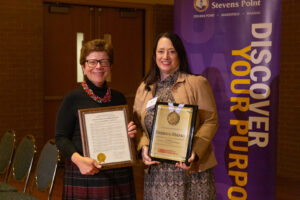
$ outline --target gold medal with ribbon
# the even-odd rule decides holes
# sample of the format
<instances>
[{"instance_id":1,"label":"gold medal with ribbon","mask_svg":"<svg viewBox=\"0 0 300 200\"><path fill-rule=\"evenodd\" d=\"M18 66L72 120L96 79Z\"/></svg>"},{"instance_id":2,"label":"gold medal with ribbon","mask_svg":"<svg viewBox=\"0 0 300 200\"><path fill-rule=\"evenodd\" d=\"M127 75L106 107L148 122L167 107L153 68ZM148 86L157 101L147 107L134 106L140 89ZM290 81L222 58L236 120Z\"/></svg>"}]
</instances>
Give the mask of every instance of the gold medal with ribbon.
<instances>
[{"instance_id":1,"label":"gold medal with ribbon","mask_svg":"<svg viewBox=\"0 0 300 200\"><path fill-rule=\"evenodd\" d=\"M169 113L167 117L167 120L169 124L174 125L178 124L179 120L180 122L180 118L179 114L178 114L174 111L170 113Z\"/></svg>"},{"instance_id":2,"label":"gold medal with ribbon","mask_svg":"<svg viewBox=\"0 0 300 200\"><path fill-rule=\"evenodd\" d=\"M175 110L174 108L174 104L169 102L168 105L169 105L169 109L170 113L168 114L167 119L168 123L172 125L176 125L178 124L180 120L180 116L179 114L182 108L183 106L184 108L184 104L179 104Z\"/></svg>"}]
</instances>

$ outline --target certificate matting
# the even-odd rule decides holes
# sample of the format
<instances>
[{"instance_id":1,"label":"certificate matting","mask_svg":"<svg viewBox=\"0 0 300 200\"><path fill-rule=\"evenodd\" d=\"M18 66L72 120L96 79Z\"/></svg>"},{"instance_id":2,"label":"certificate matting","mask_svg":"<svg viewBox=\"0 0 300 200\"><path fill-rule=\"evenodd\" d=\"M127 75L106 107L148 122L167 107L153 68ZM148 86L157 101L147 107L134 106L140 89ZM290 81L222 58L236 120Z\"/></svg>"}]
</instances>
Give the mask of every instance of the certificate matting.
<instances>
[{"instance_id":1,"label":"certificate matting","mask_svg":"<svg viewBox=\"0 0 300 200\"><path fill-rule=\"evenodd\" d=\"M165 160L177 162L184 162L188 165L187 161L191 154L191 150L192 140L194 133L194 129L197 110L198 107L194 105L185 105L181 109L179 113L171 112L170 111L168 103L162 102L158 102L156 105L154 117L149 153L150 157L154 160ZM178 106L178 104L174 104L174 111Z\"/></svg>"},{"instance_id":2,"label":"certificate matting","mask_svg":"<svg viewBox=\"0 0 300 200\"><path fill-rule=\"evenodd\" d=\"M79 119L80 123L81 134L83 149L84 156L86 156L94 159L101 163L102 169L122 167L131 165L135 162L134 155L133 147L130 139L128 135L127 123L127 108L126 104L121 106L116 106L96 108L82 109L78 110Z\"/></svg>"}]
</instances>

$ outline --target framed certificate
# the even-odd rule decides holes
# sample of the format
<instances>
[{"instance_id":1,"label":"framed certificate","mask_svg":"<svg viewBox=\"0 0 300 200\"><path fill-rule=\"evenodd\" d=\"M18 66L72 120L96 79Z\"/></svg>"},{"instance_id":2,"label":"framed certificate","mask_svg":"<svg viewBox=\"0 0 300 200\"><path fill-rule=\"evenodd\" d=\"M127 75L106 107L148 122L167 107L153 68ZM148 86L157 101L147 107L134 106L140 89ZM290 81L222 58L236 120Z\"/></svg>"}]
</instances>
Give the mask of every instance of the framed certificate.
<instances>
[{"instance_id":1,"label":"framed certificate","mask_svg":"<svg viewBox=\"0 0 300 200\"><path fill-rule=\"evenodd\" d=\"M150 157L154 160L166 160L172 162L184 162L189 166L188 160L191 155L192 143L192 138L193 140L195 122L198 108L196 105L190 105L160 102L156 103L151 139L149 149L149 153Z\"/></svg>"},{"instance_id":2,"label":"framed certificate","mask_svg":"<svg viewBox=\"0 0 300 200\"><path fill-rule=\"evenodd\" d=\"M128 124L127 120L128 116L127 105L123 105L121 106L116 106L95 108L83 109L79 109L78 112L80 124L82 143L84 156L86 156L94 159L101 163L103 169L123 167L133 165L135 161L134 149L129 136L128 135Z\"/></svg>"}]
</instances>

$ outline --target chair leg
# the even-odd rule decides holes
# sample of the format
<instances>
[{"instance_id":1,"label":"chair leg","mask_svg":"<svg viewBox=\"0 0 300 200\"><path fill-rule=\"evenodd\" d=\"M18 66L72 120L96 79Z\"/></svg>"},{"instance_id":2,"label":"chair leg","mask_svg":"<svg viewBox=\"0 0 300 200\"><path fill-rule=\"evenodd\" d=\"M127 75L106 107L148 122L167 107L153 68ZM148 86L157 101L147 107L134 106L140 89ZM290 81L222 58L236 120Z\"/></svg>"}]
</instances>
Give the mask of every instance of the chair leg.
<instances>
[{"instance_id":1,"label":"chair leg","mask_svg":"<svg viewBox=\"0 0 300 200\"><path fill-rule=\"evenodd\" d=\"M53 175L51 184L48 196L48 200L50 200L50 199L52 192L55 179L56 175L57 168L57 164L56 163Z\"/></svg>"}]
</instances>

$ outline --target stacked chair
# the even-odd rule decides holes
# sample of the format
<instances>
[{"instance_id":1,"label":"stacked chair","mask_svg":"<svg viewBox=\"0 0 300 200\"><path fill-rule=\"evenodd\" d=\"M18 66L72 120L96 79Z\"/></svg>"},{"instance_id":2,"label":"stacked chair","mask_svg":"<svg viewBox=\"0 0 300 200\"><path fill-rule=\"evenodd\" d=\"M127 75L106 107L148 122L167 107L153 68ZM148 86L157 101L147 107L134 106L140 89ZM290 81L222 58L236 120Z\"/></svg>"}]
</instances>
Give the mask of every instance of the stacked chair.
<instances>
[{"instance_id":1,"label":"stacked chair","mask_svg":"<svg viewBox=\"0 0 300 200\"><path fill-rule=\"evenodd\" d=\"M57 149L55 144L54 139L49 140L43 147L40 154L38 159L34 170L33 177L29 180L33 165L36 152L35 141L33 136L27 134L20 142L15 152L14 158L10 170L9 164L4 164L4 160L7 162L9 156L5 154L5 159L0 156L0 168L2 174L7 174L5 180L0 183L0 200L27 200L50 199L55 178L56 174L57 167L59 160L59 153ZM3 136L0 143L0 152L4 149L1 145L9 143L11 147L14 146L14 140L15 136L14 133L8 137L6 132ZM22 191L18 191L17 187L18 189L22 188ZM9 138L9 142L6 142L7 138ZM12 152L7 150L4 152ZM13 137L13 142L10 141ZM10 173L7 173L8 169Z\"/></svg>"},{"instance_id":2,"label":"stacked chair","mask_svg":"<svg viewBox=\"0 0 300 200\"><path fill-rule=\"evenodd\" d=\"M54 139L50 139L44 146L40 155L34 177L34 180L31 186L30 190L30 194L36 194L38 197L38 193L47 193L47 199L49 200L51 196L57 168L58 163L60 160L59 152L55 144L55 143Z\"/></svg>"},{"instance_id":3,"label":"stacked chair","mask_svg":"<svg viewBox=\"0 0 300 200\"><path fill-rule=\"evenodd\" d=\"M0 180L4 182L7 182L8 175L10 168L13 155L15 147L15 132L12 130L7 130L2 137L0 143Z\"/></svg>"},{"instance_id":4,"label":"stacked chair","mask_svg":"<svg viewBox=\"0 0 300 200\"><path fill-rule=\"evenodd\" d=\"M18 146L15 153L14 158L7 182L1 182L0 185L0 192L16 192L18 191L16 187L13 185L21 185L22 183L23 188L23 192L25 192L28 182L31 171L35 153L36 153L35 139L32 135L28 135L24 137L23 137Z\"/></svg>"}]
</instances>

